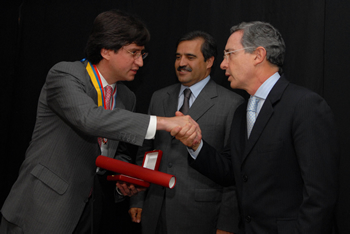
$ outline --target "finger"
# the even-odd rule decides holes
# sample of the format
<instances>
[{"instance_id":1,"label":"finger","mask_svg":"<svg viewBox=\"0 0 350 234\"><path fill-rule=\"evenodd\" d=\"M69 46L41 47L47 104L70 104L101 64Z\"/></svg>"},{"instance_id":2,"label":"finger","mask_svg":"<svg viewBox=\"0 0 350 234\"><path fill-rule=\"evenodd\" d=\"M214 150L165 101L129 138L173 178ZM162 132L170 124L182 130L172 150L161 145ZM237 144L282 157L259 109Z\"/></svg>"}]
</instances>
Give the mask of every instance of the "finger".
<instances>
[{"instance_id":1,"label":"finger","mask_svg":"<svg viewBox=\"0 0 350 234\"><path fill-rule=\"evenodd\" d=\"M128 196L132 196L137 194L138 192L138 191L133 184L130 184L128 188L130 192L130 195Z\"/></svg>"},{"instance_id":2,"label":"finger","mask_svg":"<svg viewBox=\"0 0 350 234\"><path fill-rule=\"evenodd\" d=\"M128 212L132 220L132 222L136 222L136 218L134 217L136 217L136 213L137 209L135 208L130 208Z\"/></svg>"},{"instance_id":3,"label":"finger","mask_svg":"<svg viewBox=\"0 0 350 234\"><path fill-rule=\"evenodd\" d=\"M183 127L182 128L178 134L181 136L186 136L189 130L191 129L192 125L188 123Z\"/></svg>"},{"instance_id":4,"label":"finger","mask_svg":"<svg viewBox=\"0 0 350 234\"><path fill-rule=\"evenodd\" d=\"M199 132L201 132L201 130L198 123L191 118L189 120L190 124L194 125Z\"/></svg>"},{"instance_id":5,"label":"finger","mask_svg":"<svg viewBox=\"0 0 350 234\"><path fill-rule=\"evenodd\" d=\"M136 222L139 223L141 222L141 217L142 209L138 209L137 215L136 218Z\"/></svg>"},{"instance_id":6,"label":"finger","mask_svg":"<svg viewBox=\"0 0 350 234\"><path fill-rule=\"evenodd\" d=\"M177 126L173 128L170 133L171 133L171 136L175 136L176 135L181 131L182 127L178 126Z\"/></svg>"},{"instance_id":7,"label":"finger","mask_svg":"<svg viewBox=\"0 0 350 234\"><path fill-rule=\"evenodd\" d=\"M180 131L175 135L174 135L176 139L181 140L179 141L185 140L187 140L185 139L189 136L187 134L188 130L192 127L189 125L184 125L186 126L182 127Z\"/></svg>"},{"instance_id":8,"label":"finger","mask_svg":"<svg viewBox=\"0 0 350 234\"><path fill-rule=\"evenodd\" d=\"M196 137L194 138L192 148L198 149L197 148L199 145L202 139L202 135L197 133Z\"/></svg>"},{"instance_id":9,"label":"finger","mask_svg":"<svg viewBox=\"0 0 350 234\"><path fill-rule=\"evenodd\" d=\"M192 135L194 133L198 134L197 133L198 131L195 125L189 125L189 129L187 130L186 135Z\"/></svg>"},{"instance_id":10,"label":"finger","mask_svg":"<svg viewBox=\"0 0 350 234\"><path fill-rule=\"evenodd\" d=\"M176 111L175 116L184 116L184 114L182 112L178 111Z\"/></svg>"},{"instance_id":11,"label":"finger","mask_svg":"<svg viewBox=\"0 0 350 234\"><path fill-rule=\"evenodd\" d=\"M127 184L123 183L120 187L121 187L120 191L122 192L124 196L130 196L131 192L128 187Z\"/></svg>"},{"instance_id":12,"label":"finger","mask_svg":"<svg viewBox=\"0 0 350 234\"><path fill-rule=\"evenodd\" d=\"M186 146L193 148L191 147L195 144L196 144L195 140L197 136L197 135L198 134L194 133L187 138L187 142Z\"/></svg>"}]
</instances>

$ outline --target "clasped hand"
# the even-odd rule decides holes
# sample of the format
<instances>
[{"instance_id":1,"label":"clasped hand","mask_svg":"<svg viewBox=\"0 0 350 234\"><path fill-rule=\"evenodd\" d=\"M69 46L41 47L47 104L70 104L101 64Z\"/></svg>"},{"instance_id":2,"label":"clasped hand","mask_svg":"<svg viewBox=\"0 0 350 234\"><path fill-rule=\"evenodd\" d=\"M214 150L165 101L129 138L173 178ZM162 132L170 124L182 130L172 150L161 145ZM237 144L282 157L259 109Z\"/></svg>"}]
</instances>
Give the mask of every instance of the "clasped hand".
<instances>
[{"instance_id":1,"label":"clasped hand","mask_svg":"<svg viewBox=\"0 0 350 234\"><path fill-rule=\"evenodd\" d=\"M189 116L184 116L181 112L177 111L175 119L176 118L181 116L189 118L187 123L183 126L179 125L171 129L170 133L173 136L178 140L180 140L183 144L192 149L195 150L197 149L201 141L202 137L200 128L198 124Z\"/></svg>"},{"instance_id":2,"label":"clasped hand","mask_svg":"<svg viewBox=\"0 0 350 234\"><path fill-rule=\"evenodd\" d=\"M116 184L116 186L121 194L125 196L129 196L130 197L137 194L138 192L146 190L144 189L146 188L136 187L132 184L126 183L127 182L118 181Z\"/></svg>"}]
</instances>

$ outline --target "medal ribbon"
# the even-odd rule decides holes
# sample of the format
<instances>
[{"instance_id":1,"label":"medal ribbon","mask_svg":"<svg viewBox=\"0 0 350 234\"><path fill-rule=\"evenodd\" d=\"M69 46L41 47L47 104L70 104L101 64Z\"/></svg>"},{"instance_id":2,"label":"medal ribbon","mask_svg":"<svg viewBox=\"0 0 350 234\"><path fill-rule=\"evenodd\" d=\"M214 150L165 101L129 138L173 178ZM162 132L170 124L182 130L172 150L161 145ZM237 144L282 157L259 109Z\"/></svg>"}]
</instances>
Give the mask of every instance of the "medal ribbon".
<instances>
[{"instance_id":1,"label":"medal ribbon","mask_svg":"<svg viewBox=\"0 0 350 234\"><path fill-rule=\"evenodd\" d=\"M105 107L104 95L104 91L101 79L100 78L99 74L95 66L96 65L92 65L90 62L87 62L87 64L86 69L95 88L97 93L97 100L98 106L102 106Z\"/></svg>"},{"instance_id":2,"label":"medal ribbon","mask_svg":"<svg viewBox=\"0 0 350 234\"><path fill-rule=\"evenodd\" d=\"M104 95L105 97L103 85L99 74L98 70L95 65L93 65L89 62L87 62L87 64L86 69L95 88L97 93L97 100L98 106L103 106L106 110L105 100ZM115 108L116 100L116 92L117 88L115 88L112 95L113 95L113 97L111 109L113 109Z\"/></svg>"}]
</instances>

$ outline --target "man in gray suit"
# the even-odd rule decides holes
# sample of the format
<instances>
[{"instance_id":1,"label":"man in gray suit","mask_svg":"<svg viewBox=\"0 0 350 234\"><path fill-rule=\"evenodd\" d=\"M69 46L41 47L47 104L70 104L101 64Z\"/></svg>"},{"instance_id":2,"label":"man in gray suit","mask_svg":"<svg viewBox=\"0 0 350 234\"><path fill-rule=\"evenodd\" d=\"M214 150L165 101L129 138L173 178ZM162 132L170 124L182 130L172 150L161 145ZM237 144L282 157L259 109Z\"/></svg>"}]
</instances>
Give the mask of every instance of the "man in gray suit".
<instances>
[{"instance_id":1,"label":"man in gray suit","mask_svg":"<svg viewBox=\"0 0 350 234\"><path fill-rule=\"evenodd\" d=\"M224 188L196 171L189 166L187 157L188 153L185 146L165 132L157 131L156 135L154 140L147 140L139 150L136 160L138 164L142 164L144 153L154 149L159 149L163 151L163 156L158 170L175 175L177 180L176 186L172 189L165 188L152 184L146 192L142 192L131 198L131 208L129 212L134 222L142 222L142 234L149 234L187 234L199 233L203 234L224 233L232 233L237 231L238 219L237 205L234 186ZM176 84L160 90L154 93L149 108L149 114L160 116L171 116L177 110L184 112L198 122L204 136L217 150L221 150L227 142L233 115L237 106L243 102L243 98L233 92L218 85L211 79L210 74L217 51L216 44L211 35L196 30L185 35L178 41L175 64L176 75L181 84ZM189 111L182 110L184 101L189 88Z\"/></svg>"},{"instance_id":2,"label":"man in gray suit","mask_svg":"<svg viewBox=\"0 0 350 234\"><path fill-rule=\"evenodd\" d=\"M55 65L49 72L39 98L37 113L37 119L31 142L20 170L18 179L13 186L1 210L3 216L1 224L0 233L87 233L91 231L91 213L92 201L99 198L94 197L95 189L100 186L95 163L96 157L101 154L113 158L120 149L119 141L130 143L136 145L142 145L145 138L152 138L157 130L163 130L170 131L174 126L187 124L193 120L188 116L182 119L177 117L167 118L131 113L135 106L135 95L123 84L118 81L132 81L138 69L143 66L144 46L149 39L149 33L144 24L137 19L125 13L113 10L101 14L95 19L92 32L89 38L86 49L87 60L74 62L62 62ZM123 195L132 195L138 192L133 185L117 184Z\"/></svg>"}]
</instances>

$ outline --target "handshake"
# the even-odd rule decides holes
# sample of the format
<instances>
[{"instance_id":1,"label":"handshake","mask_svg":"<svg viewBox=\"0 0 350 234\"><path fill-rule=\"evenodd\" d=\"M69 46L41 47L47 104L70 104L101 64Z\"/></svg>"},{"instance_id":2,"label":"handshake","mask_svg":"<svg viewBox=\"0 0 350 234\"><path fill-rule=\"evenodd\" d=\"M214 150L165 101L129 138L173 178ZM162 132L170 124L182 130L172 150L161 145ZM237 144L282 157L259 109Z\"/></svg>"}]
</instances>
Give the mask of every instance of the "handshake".
<instances>
[{"instance_id":1,"label":"handshake","mask_svg":"<svg viewBox=\"0 0 350 234\"><path fill-rule=\"evenodd\" d=\"M177 139L181 141L186 146L195 150L197 149L201 141L202 137L200 128L198 124L188 115L183 115L180 111L176 111L175 117L157 117L157 130L164 130L168 132Z\"/></svg>"},{"instance_id":2,"label":"handshake","mask_svg":"<svg viewBox=\"0 0 350 234\"><path fill-rule=\"evenodd\" d=\"M181 141L185 145L191 149L196 150L200 144L202 138L201 131L197 122L196 122L188 115L185 116L184 114L178 111L175 113L175 117L161 117L157 116L157 130L164 130L168 132L177 139ZM116 184L118 193L125 196L132 196L136 194L141 191L145 191L145 188L135 187L134 185L123 182L118 181ZM132 216L134 217L137 213L134 209Z\"/></svg>"}]
</instances>

